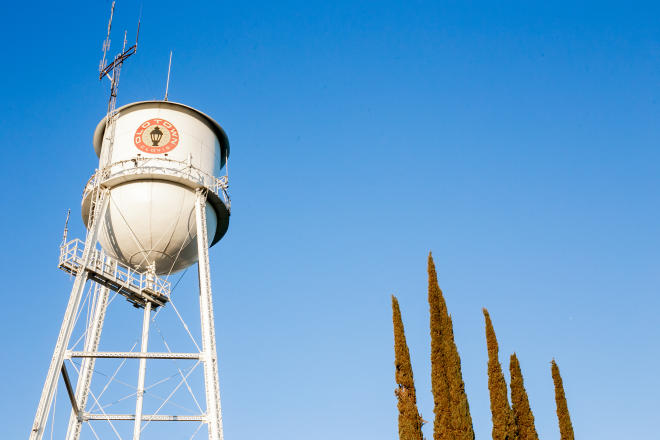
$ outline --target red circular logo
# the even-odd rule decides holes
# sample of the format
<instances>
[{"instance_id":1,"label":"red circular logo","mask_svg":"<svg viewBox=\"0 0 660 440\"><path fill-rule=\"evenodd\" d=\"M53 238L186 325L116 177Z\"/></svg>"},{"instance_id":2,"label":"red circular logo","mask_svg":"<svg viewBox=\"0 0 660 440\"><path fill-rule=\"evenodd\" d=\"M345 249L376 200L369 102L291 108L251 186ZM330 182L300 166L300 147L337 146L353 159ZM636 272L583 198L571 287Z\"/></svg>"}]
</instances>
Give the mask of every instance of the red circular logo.
<instances>
[{"instance_id":1,"label":"red circular logo","mask_svg":"<svg viewBox=\"0 0 660 440\"><path fill-rule=\"evenodd\" d=\"M166 153L172 150L178 145L179 139L179 135L177 130L173 124L163 119L154 118L142 123L135 132L134 139L135 146L140 150L147 153L156 154Z\"/></svg>"}]
</instances>

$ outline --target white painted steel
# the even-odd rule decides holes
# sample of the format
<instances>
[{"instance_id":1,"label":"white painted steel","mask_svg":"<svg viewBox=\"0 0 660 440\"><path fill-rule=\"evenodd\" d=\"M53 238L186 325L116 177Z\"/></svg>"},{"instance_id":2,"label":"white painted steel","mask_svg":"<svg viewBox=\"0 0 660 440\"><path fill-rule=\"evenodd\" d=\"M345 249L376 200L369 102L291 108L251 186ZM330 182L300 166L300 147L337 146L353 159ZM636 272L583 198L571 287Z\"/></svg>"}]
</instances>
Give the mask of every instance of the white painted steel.
<instances>
[{"instance_id":1,"label":"white painted steel","mask_svg":"<svg viewBox=\"0 0 660 440\"><path fill-rule=\"evenodd\" d=\"M102 172L102 184L111 189L111 204L104 218L99 241L104 251L124 264L137 270L143 270L154 263L156 274L166 274L184 269L197 261L197 247L194 242L196 231L194 216L195 190L209 185L200 185L199 174L218 178L226 160L229 148L226 136L221 127L209 117L198 111L182 104L160 101L144 101L130 104L118 109L111 132L107 133L106 118L100 122L94 134L94 148L100 158L99 168ZM144 147L150 138L136 135L148 121L155 121L149 127L159 126L165 134L159 142L161 148L168 139L178 139L176 146L167 152L153 153L144 151L136 146L136 140ZM206 230L217 242L216 231L224 235L228 219L228 207L219 205L219 200L206 204ZM87 196L83 201L83 218L86 219L88 209ZM176 163L184 164L184 171L172 168ZM139 173L131 173L126 170L131 164ZM219 222L223 225L218 229Z\"/></svg>"},{"instance_id":2,"label":"white painted steel","mask_svg":"<svg viewBox=\"0 0 660 440\"><path fill-rule=\"evenodd\" d=\"M113 163L139 156L146 157L167 157L171 159L185 161L191 158L191 165L211 175L218 176L228 154L228 144L226 135L220 126L213 119L199 111L190 107L179 103L159 101L144 101L129 104L117 109L112 154L106 163L99 164L103 168ZM177 146L166 154L152 154L139 150L134 143L134 136L137 130L144 122L156 118L161 119L172 124L178 132L179 142ZM94 148L98 157L108 140L104 139L105 123L105 117L98 125L94 134Z\"/></svg>"},{"instance_id":3,"label":"white painted steel","mask_svg":"<svg viewBox=\"0 0 660 440\"><path fill-rule=\"evenodd\" d=\"M142 421L182 421L186 422L195 421L206 422L205 416L201 415L142 415ZM84 416L85 420L96 420L103 421L107 420L128 421L135 420L135 415L131 414L85 414Z\"/></svg>"},{"instance_id":4,"label":"white painted steel","mask_svg":"<svg viewBox=\"0 0 660 440\"><path fill-rule=\"evenodd\" d=\"M147 359L143 357L139 362L139 368L137 390L135 416L133 440L139 440L141 435L141 427L143 406L144 388L146 373L146 363ZM148 301L144 309L141 345L141 352L147 352L148 339L149 333L149 326L151 318L151 302Z\"/></svg>"},{"instance_id":5,"label":"white painted steel","mask_svg":"<svg viewBox=\"0 0 660 440\"><path fill-rule=\"evenodd\" d=\"M228 226L229 202L226 177L217 179L228 154L228 141L220 126L204 114L183 105L159 101L136 103L120 108L110 123L101 122L95 134L95 148L104 158L99 169L86 188L83 197L83 218L88 228L84 248L74 241L62 243L59 267L76 275L29 439L42 440L51 405L64 359L74 357L83 359L73 402L79 406L80 414L71 414L66 440L79 440L82 422L90 420L135 420L133 439L139 439L142 430L149 421L200 421L207 424L209 440L223 440L223 434L208 246L222 238ZM185 268L198 260L199 292L202 347L200 353L148 353L147 348L151 308L166 305L170 282L156 276ZM206 400L206 413L198 415L142 415L147 359L197 359L203 363ZM138 358L139 366L135 414L92 414L85 412L95 358ZM108 300L108 288L124 295L135 305L144 307L141 352L98 352L98 346ZM166 155L158 154L151 158L145 153L130 150L135 144L127 142L127 134L134 135L135 121L159 118L168 119L179 132L181 143ZM83 351L70 351L68 346L87 280L103 284L89 325ZM108 256L96 249L99 242ZM129 170L131 161L136 171ZM186 382L186 375L177 387Z\"/></svg>"},{"instance_id":6,"label":"white painted steel","mask_svg":"<svg viewBox=\"0 0 660 440\"><path fill-rule=\"evenodd\" d=\"M202 355L199 353L184 353L162 352L118 352L78 351L73 351L71 352L67 352L66 357L67 359L72 358L108 358L131 359L140 359L144 358L149 359L201 359Z\"/></svg>"},{"instance_id":7,"label":"white painted steel","mask_svg":"<svg viewBox=\"0 0 660 440\"><path fill-rule=\"evenodd\" d=\"M91 251L90 263L86 266L83 265L82 258L86 244L77 238L64 243L60 247L59 267L63 270L75 275L82 270L88 271L88 278L115 291L124 296L131 302L142 307L147 300L153 302L158 306L162 306L168 301L171 290L171 282L161 277L156 276L150 273L138 272L132 269L119 266L117 260L106 255L101 251L95 249Z\"/></svg>"},{"instance_id":8,"label":"white painted steel","mask_svg":"<svg viewBox=\"0 0 660 440\"><path fill-rule=\"evenodd\" d=\"M82 270L77 273L63 320L40 399L30 435L30 440L41 440L48 416L67 348L75 322L75 318L88 277L88 271ZM92 251L95 247L98 240L99 221L94 220L89 228L85 243L82 260L83 268L88 266L92 256ZM94 205L95 219L102 218L105 214L109 198L107 190L97 192L98 199Z\"/></svg>"},{"instance_id":9,"label":"white painted steel","mask_svg":"<svg viewBox=\"0 0 660 440\"><path fill-rule=\"evenodd\" d=\"M108 303L109 289L95 284L96 304L91 322L88 328L85 340L84 348L85 352L93 352L98 350L103 325ZM75 396L80 412L84 412L86 408L93 373L96 359L91 357L83 359L78 379ZM66 437L67 440L79 440L83 421L73 410L69 420Z\"/></svg>"},{"instance_id":10,"label":"white painted steel","mask_svg":"<svg viewBox=\"0 0 660 440\"><path fill-rule=\"evenodd\" d=\"M110 202L98 241L106 252L136 270L144 272L153 262L157 274L166 274L183 269L197 262L197 247L194 239L197 233L194 215L195 199L195 191L180 184L161 180L127 182L112 188L110 194ZM206 226L210 234L214 234L217 226L217 215L208 202L206 206L207 221Z\"/></svg>"},{"instance_id":11,"label":"white painted steel","mask_svg":"<svg viewBox=\"0 0 660 440\"><path fill-rule=\"evenodd\" d=\"M202 348L204 355L204 376L206 395L207 417L209 440L223 440L223 432L220 395L216 344L210 272L210 265L208 249L208 234L203 226L206 222L205 215L206 191L197 189L196 214L197 228L200 233L197 238L197 244L200 257L198 263L200 310L202 341Z\"/></svg>"}]
</instances>

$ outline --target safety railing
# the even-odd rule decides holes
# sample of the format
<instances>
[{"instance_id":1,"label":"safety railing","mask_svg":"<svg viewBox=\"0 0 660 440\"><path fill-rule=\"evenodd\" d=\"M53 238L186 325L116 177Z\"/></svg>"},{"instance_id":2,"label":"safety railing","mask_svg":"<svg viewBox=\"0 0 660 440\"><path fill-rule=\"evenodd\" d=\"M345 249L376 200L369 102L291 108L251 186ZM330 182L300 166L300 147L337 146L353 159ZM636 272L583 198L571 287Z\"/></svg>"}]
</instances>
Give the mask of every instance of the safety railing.
<instances>
[{"instance_id":1,"label":"safety railing","mask_svg":"<svg viewBox=\"0 0 660 440\"><path fill-rule=\"evenodd\" d=\"M223 200L229 210L231 206L231 200L228 191L228 177L224 176L218 178L203 171L192 165L191 161L182 161L159 157L153 158L136 157L136 158L115 162L95 173L86 184L83 195L84 198L106 180L127 176L146 174L151 175L166 175L186 179L210 190Z\"/></svg>"},{"instance_id":2,"label":"safety railing","mask_svg":"<svg viewBox=\"0 0 660 440\"><path fill-rule=\"evenodd\" d=\"M86 268L82 268L85 243L79 239L74 239L63 244L60 248L59 267L73 274L77 274L80 269L87 270L96 276L90 277L131 299L131 295L137 295L137 299L144 294L150 297L160 298L166 301L171 291L171 282L148 272L140 272L121 264L115 259L107 255L101 250L95 249L91 251L90 261Z\"/></svg>"}]
</instances>

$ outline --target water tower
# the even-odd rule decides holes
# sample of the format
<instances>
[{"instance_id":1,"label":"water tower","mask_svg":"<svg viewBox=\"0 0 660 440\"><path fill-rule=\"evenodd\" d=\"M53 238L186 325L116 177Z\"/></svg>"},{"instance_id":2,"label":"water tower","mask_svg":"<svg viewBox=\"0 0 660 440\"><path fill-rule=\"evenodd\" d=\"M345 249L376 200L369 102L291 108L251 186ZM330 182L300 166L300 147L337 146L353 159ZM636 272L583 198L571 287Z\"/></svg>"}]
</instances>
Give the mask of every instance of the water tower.
<instances>
[{"instance_id":1,"label":"water tower","mask_svg":"<svg viewBox=\"0 0 660 440\"><path fill-rule=\"evenodd\" d=\"M75 276L70 296L46 379L30 436L32 440L42 440L61 375L71 403L71 410L66 435L67 440L79 440L83 424L95 420L133 420L133 439L140 439L143 422L170 421L196 421L207 425L210 440L219 440L223 438L213 307L208 249L220 240L227 231L230 211L227 175L221 175L229 154L228 138L220 125L204 113L185 105L164 100L136 102L115 109L119 75L123 62L137 50L137 42L117 55L109 64L104 61L109 44L110 23L99 76L111 79L111 91L107 114L95 128L93 146L99 158L99 167L83 189L82 214L87 231L85 240L68 240L66 233L61 247L59 267ZM201 346L198 352L150 352L148 345L152 312L169 304L171 287L168 276L196 263L198 268ZM197 415L143 414L143 403L147 366L155 359L197 359L203 366L206 408ZM139 365L133 414L90 413L90 388L95 361L100 358L138 359ZM112 291L125 297L131 305L143 310L140 351L104 352L98 350L109 296ZM83 350L73 350L70 346L72 333L81 308L81 299L89 286L93 285L94 302L84 332ZM78 384L72 384L65 362L68 358L79 360Z\"/></svg>"}]
</instances>

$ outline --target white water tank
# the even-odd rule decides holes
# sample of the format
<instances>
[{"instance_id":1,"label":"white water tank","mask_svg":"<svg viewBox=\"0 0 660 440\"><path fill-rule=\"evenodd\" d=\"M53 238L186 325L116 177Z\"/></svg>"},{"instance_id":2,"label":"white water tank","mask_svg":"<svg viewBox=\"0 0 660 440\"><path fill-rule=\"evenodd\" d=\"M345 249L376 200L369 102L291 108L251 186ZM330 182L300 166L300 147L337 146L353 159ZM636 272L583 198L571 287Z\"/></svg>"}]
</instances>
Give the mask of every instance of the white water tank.
<instances>
[{"instance_id":1,"label":"white water tank","mask_svg":"<svg viewBox=\"0 0 660 440\"><path fill-rule=\"evenodd\" d=\"M164 275L184 269L197 261L195 212L196 188L209 188L206 205L207 228L211 246L220 240L227 230L229 218L229 200L226 191L226 179L220 178L220 173L226 162L229 152L227 135L217 122L201 112L185 105L166 101L145 101L128 104L118 109L114 130L114 143L110 142L112 126L107 126L105 117L98 125L94 134L94 148L100 159L99 172L87 185L82 204L83 219L87 225L96 179L100 179L102 187L109 188L109 204L101 225L99 241L104 251L129 267L143 272L153 263L157 275Z\"/></svg>"}]
</instances>

